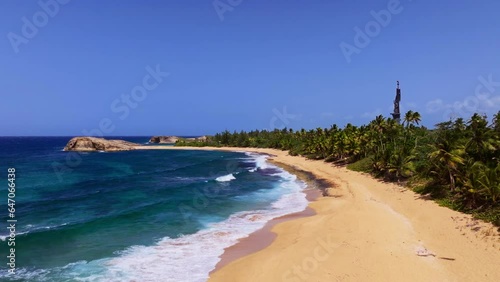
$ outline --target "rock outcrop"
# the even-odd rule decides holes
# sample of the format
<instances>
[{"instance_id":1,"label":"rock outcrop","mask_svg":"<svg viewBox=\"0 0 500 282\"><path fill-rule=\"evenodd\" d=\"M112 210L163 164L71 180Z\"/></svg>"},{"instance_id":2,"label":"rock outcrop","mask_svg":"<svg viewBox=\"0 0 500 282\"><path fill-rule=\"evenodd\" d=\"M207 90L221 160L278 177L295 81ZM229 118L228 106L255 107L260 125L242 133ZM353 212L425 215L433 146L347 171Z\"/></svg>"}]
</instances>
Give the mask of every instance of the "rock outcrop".
<instances>
[{"instance_id":1,"label":"rock outcrop","mask_svg":"<svg viewBox=\"0 0 500 282\"><path fill-rule=\"evenodd\" d=\"M67 144L64 149L64 151L121 151L134 150L139 144L121 140L108 140L103 138L89 137L73 137Z\"/></svg>"},{"instance_id":2,"label":"rock outcrop","mask_svg":"<svg viewBox=\"0 0 500 282\"><path fill-rule=\"evenodd\" d=\"M175 136L154 136L148 141L151 143L162 143L171 144L175 143L179 140L181 139L187 141L206 141L208 137L204 136L193 138L183 138Z\"/></svg>"},{"instance_id":3,"label":"rock outcrop","mask_svg":"<svg viewBox=\"0 0 500 282\"><path fill-rule=\"evenodd\" d=\"M195 138L195 141L198 141L203 142L207 141L208 137L207 139L207 136L203 136Z\"/></svg>"},{"instance_id":4,"label":"rock outcrop","mask_svg":"<svg viewBox=\"0 0 500 282\"><path fill-rule=\"evenodd\" d=\"M176 142L176 141L180 139L179 137L175 136L154 136L148 141L151 143L165 143L172 144Z\"/></svg>"}]
</instances>

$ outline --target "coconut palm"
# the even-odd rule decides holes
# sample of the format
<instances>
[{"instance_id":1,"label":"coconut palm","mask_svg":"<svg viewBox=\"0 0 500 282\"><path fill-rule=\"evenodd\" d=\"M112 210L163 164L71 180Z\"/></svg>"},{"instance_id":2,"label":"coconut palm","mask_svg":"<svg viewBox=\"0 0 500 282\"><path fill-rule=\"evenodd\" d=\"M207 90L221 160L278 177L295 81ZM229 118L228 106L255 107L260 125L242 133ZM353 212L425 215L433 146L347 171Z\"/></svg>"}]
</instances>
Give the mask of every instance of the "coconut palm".
<instances>
[{"instance_id":1,"label":"coconut palm","mask_svg":"<svg viewBox=\"0 0 500 282\"><path fill-rule=\"evenodd\" d=\"M489 200L494 204L500 201L500 161L496 166L491 168L487 166L482 162L478 161L473 164L471 168L471 173L466 185L471 193L475 194L479 194Z\"/></svg>"},{"instance_id":2,"label":"coconut palm","mask_svg":"<svg viewBox=\"0 0 500 282\"><path fill-rule=\"evenodd\" d=\"M498 206L500 199L500 110L494 117L490 125L485 117L475 113L466 123L462 118L439 123L431 131L420 125L421 117L418 112L408 111L404 116L404 124L399 124L396 120L379 115L367 125L359 126L348 124L343 128L333 125L329 128L303 129L296 131L287 128L269 131L231 132L225 131L207 138L205 142L190 142L182 139L175 145L194 146L234 146L267 147L290 151L290 155L297 155L339 163L347 163L362 160L366 170L370 165L374 174L394 180L398 180L410 177L428 182L429 187L434 187L441 192L449 191L449 193L437 193L449 197L463 206L475 209Z\"/></svg>"},{"instance_id":3,"label":"coconut palm","mask_svg":"<svg viewBox=\"0 0 500 282\"><path fill-rule=\"evenodd\" d=\"M421 116L419 112L413 112L412 118L412 122L416 123L418 126L421 121Z\"/></svg>"},{"instance_id":4,"label":"coconut palm","mask_svg":"<svg viewBox=\"0 0 500 282\"><path fill-rule=\"evenodd\" d=\"M471 118L466 129L469 134L469 140L466 144L466 148L469 153L478 160L484 161L488 161L490 156L496 149L497 141L494 137L494 132L488 127L488 123L485 116L481 116L476 113Z\"/></svg>"},{"instance_id":5,"label":"coconut palm","mask_svg":"<svg viewBox=\"0 0 500 282\"><path fill-rule=\"evenodd\" d=\"M404 118L403 123L406 123L406 127L407 127L411 124L409 123L413 123L414 112L412 110L408 110L410 111L407 111Z\"/></svg>"},{"instance_id":6,"label":"coconut palm","mask_svg":"<svg viewBox=\"0 0 500 282\"><path fill-rule=\"evenodd\" d=\"M493 120L492 126L494 131L497 133L500 133L500 111L498 111L497 114L494 115Z\"/></svg>"},{"instance_id":7,"label":"coconut palm","mask_svg":"<svg viewBox=\"0 0 500 282\"><path fill-rule=\"evenodd\" d=\"M454 148L452 147L452 143L445 139L441 139L434 144L432 144L432 151L428 155L430 162L430 168L431 172L437 176L438 180L447 181L439 178L446 174L447 180L450 186L450 191L453 192L456 186L456 180L459 170L460 165L463 165L465 161L463 157L465 153L464 147L460 145Z\"/></svg>"}]
</instances>

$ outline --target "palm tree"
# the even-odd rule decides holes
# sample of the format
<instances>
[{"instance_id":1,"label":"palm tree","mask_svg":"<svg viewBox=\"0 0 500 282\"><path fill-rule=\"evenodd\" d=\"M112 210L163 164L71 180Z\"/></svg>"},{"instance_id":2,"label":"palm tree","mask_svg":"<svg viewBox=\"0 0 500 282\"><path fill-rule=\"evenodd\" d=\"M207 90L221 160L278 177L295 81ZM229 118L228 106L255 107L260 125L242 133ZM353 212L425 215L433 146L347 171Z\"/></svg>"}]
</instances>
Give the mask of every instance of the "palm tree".
<instances>
[{"instance_id":1,"label":"palm tree","mask_svg":"<svg viewBox=\"0 0 500 282\"><path fill-rule=\"evenodd\" d=\"M402 177L406 178L412 176L415 171L415 166L413 162L415 158L413 154L406 156L400 153L395 153L390 156L389 163L387 168L389 173L393 174L399 183L400 178Z\"/></svg>"},{"instance_id":2,"label":"palm tree","mask_svg":"<svg viewBox=\"0 0 500 282\"><path fill-rule=\"evenodd\" d=\"M381 133L384 131L386 121L384 117L382 115L378 115L371 123L370 121L370 126L374 128L377 131Z\"/></svg>"},{"instance_id":3,"label":"palm tree","mask_svg":"<svg viewBox=\"0 0 500 282\"><path fill-rule=\"evenodd\" d=\"M487 166L482 162L478 161L473 164L471 168L470 176L466 184L469 189L469 192L475 194L479 194L483 196L494 204L500 200L500 162L497 163L496 167L491 168Z\"/></svg>"},{"instance_id":4,"label":"palm tree","mask_svg":"<svg viewBox=\"0 0 500 282\"><path fill-rule=\"evenodd\" d=\"M430 167L431 173L435 174L438 177L438 180L445 180L443 179L439 179L442 176L446 175L450 186L450 191L453 192L456 186L456 178L459 171L459 167L464 164L465 161L463 157L465 153L464 147L460 145L454 148L450 142L445 139L442 139L431 145L432 149L428 156L430 160Z\"/></svg>"},{"instance_id":5,"label":"palm tree","mask_svg":"<svg viewBox=\"0 0 500 282\"><path fill-rule=\"evenodd\" d=\"M404 118L403 123L406 123L406 127L410 126L409 125L413 120L413 112L414 111L410 110L408 111L407 111Z\"/></svg>"},{"instance_id":6,"label":"palm tree","mask_svg":"<svg viewBox=\"0 0 500 282\"><path fill-rule=\"evenodd\" d=\"M500 111L498 111L497 114L495 114L493 118L493 122L492 126L494 130L498 133L500 133Z\"/></svg>"},{"instance_id":7,"label":"palm tree","mask_svg":"<svg viewBox=\"0 0 500 282\"><path fill-rule=\"evenodd\" d=\"M497 143L494 137L494 132L488 127L488 123L485 117L480 115L476 113L471 118L466 129L469 133L469 140L466 145L466 148L469 153L478 160L487 161L490 154L495 151Z\"/></svg>"},{"instance_id":8,"label":"palm tree","mask_svg":"<svg viewBox=\"0 0 500 282\"><path fill-rule=\"evenodd\" d=\"M415 122L418 126L421 120L421 116L419 112L414 112L412 118L413 122Z\"/></svg>"},{"instance_id":9,"label":"palm tree","mask_svg":"<svg viewBox=\"0 0 500 282\"><path fill-rule=\"evenodd\" d=\"M458 133L461 133L465 131L466 130L466 126L463 118L458 118L454 121L453 126L453 130Z\"/></svg>"},{"instance_id":10,"label":"palm tree","mask_svg":"<svg viewBox=\"0 0 500 282\"><path fill-rule=\"evenodd\" d=\"M407 127L411 126L409 125L415 123L418 125L421 120L421 116L418 112L414 112L411 110L409 110L405 115L404 119L404 123L406 123L406 127Z\"/></svg>"}]
</instances>

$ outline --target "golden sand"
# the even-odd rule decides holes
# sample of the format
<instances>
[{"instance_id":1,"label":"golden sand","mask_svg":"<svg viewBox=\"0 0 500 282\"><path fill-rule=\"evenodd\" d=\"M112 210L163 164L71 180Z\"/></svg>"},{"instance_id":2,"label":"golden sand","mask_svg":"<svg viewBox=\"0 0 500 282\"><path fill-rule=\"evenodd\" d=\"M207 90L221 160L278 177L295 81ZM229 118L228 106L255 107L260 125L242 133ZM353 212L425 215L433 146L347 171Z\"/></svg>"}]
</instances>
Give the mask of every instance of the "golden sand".
<instances>
[{"instance_id":1,"label":"golden sand","mask_svg":"<svg viewBox=\"0 0 500 282\"><path fill-rule=\"evenodd\" d=\"M232 261L211 274L210 281L255 281L259 282L276 281L500 281L500 235L497 228L490 224L475 220L470 216L442 207L407 189L377 180L368 175L333 166L322 161L308 160L302 157L290 156L284 151L269 149L231 148L186 148L170 147L169 149L211 149L235 151L248 151L272 154L274 161L313 173L317 177L328 180L333 186L327 190L332 197L321 197L309 205L317 214L310 216L296 218L278 223L271 228L271 232L276 233L274 240L265 248ZM153 146L147 149L167 149L163 146Z\"/></svg>"}]
</instances>

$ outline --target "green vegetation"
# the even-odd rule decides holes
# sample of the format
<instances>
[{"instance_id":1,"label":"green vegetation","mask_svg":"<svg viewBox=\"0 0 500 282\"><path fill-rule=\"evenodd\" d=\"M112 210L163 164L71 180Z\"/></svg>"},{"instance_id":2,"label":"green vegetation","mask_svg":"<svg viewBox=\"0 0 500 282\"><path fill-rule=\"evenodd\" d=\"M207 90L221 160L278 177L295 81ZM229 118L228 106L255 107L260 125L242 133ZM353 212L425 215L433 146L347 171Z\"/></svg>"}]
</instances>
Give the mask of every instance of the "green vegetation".
<instances>
[{"instance_id":1,"label":"green vegetation","mask_svg":"<svg viewBox=\"0 0 500 282\"><path fill-rule=\"evenodd\" d=\"M370 157L367 157L352 163L347 164L347 168L354 171L369 173L372 171L372 162Z\"/></svg>"},{"instance_id":2,"label":"green vegetation","mask_svg":"<svg viewBox=\"0 0 500 282\"><path fill-rule=\"evenodd\" d=\"M178 141L177 146L224 146L270 148L286 150L292 155L301 155L311 159L322 159L337 165L344 165L353 170L372 173L375 177L406 184L417 192L430 195L441 204L457 210L473 214L479 218L500 224L500 110L489 124L486 116L475 114L467 121L460 119L439 123L431 130L419 125L422 116L417 112L410 111L405 114L402 124L379 115L367 125L359 126L348 124L342 129L334 125L327 129L320 128L309 130L276 129L272 131L229 132L225 131L209 137L204 141L191 142L184 140Z\"/></svg>"}]
</instances>

